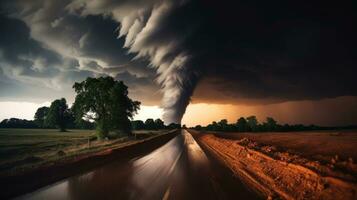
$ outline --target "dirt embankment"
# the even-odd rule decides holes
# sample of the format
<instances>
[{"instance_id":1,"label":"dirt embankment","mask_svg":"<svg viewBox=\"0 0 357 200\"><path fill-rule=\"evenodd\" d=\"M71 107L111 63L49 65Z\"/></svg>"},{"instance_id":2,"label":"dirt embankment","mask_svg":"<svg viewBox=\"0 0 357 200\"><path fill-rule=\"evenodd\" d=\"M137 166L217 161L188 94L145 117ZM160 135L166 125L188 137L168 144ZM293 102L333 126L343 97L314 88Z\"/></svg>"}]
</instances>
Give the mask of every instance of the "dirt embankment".
<instances>
[{"instance_id":1,"label":"dirt embankment","mask_svg":"<svg viewBox=\"0 0 357 200\"><path fill-rule=\"evenodd\" d=\"M271 132L257 133L247 132L243 133L231 132L216 132L215 136L228 139L241 139L246 138L259 143L273 145L279 148L292 153L301 155L312 159L330 162L331 158L338 156L338 160L352 160L357 161L357 153L356 149L357 143L357 130L323 130L321 131L311 131L289 132Z\"/></svg>"},{"instance_id":2,"label":"dirt embankment","mask_svg":"<svg viewBox=\"0 0 357 200\"><path fill-rule=\"evenodd\" d=\"M344 162L344 168L335 168L336 160L323 164L316 160L311 160L295 154L280 150L274 146L260 144L246 138L235 140L216 137L212 134L200 134L199 141L215 154L239 177L250 186L254 188L269 199L275 198L288 199L331 199L335 200L342 199L357 199L357 191L356 164L352 162Z\"/></svg>"}]
</instances>

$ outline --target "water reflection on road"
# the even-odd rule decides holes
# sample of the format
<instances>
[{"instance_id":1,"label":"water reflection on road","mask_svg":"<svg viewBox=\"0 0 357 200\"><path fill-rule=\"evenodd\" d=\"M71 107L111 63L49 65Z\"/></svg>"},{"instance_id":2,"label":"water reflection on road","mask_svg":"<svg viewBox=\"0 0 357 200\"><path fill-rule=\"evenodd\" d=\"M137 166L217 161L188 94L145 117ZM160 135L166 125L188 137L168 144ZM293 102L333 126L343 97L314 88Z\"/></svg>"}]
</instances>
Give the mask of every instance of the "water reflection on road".
<instances>
[{"instance_id":1,"label":"water reflection on road","mask_svg":"<svg viewBox=\"0 0 357 200\"><path fill-rule=\"evenodd\" d=\"M169 182L170 174L174 168L182 153L185 142L185 135L178 135L163 146L147 155L140 158L134 159L127 163L114 162L110 164L90 172L83 175L72 177L29 194L22 197L19 199L104 199L120 198L123 199L153 199L160 198Z\"/></svg>"},{"instance_id":2,"label":"water reflection on road","mask_svg":"<svg viewBox=\"0 0 357 200\"><path fill-rule=\"evenodd\" d=\"M163 199L195 199L199 198L212 199L217 199L217 189L212 182L212 175L210 175L210 164L205 154L193 138L187 131L183 130L181 134L177 136L161 147L146 155L133 159L128 162L119 161L111 163L85 174L69 178L21 197L18 199L52 199L56 200L69 199Z\"/></svg>"}]
</instances>

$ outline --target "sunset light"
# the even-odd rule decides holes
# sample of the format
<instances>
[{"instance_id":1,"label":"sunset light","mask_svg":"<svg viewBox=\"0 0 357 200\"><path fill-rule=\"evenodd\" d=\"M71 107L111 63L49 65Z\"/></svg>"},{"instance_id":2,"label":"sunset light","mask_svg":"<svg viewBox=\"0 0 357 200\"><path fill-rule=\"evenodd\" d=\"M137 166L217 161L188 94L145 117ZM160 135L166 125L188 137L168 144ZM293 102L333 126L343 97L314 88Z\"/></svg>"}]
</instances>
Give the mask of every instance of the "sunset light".
<instances>
[{"instance_id":1,"label":"sunset light","mask_svg":"<svg viewBox=\"0 0 357 200\"><path fill-rule=\"evenodd\" d=\"M5 0L0 3L0 199L61 200L207 200L276 200L357 200L357 194L357 11L355 1L330 1L200 0Z\"/></svg>"}]
</instances>

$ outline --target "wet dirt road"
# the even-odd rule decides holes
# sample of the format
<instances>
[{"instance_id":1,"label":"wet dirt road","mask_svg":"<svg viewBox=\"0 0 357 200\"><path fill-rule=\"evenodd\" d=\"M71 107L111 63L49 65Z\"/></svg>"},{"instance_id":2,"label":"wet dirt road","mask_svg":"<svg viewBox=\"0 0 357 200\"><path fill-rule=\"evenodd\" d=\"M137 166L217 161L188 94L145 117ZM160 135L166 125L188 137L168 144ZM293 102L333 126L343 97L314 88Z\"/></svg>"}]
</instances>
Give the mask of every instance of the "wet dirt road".
<instances>
[{"instance_id":1,"label":"wet dirt road","mask_svg":"<svg viewBox=\"0 0 357 200\"><path fill-rule=\"evenodd\" d=\"M132 159L128 162L113 162L104 166L87 173L69 178L61 181L20 197L17 199L102 199L194 199L259 199L256 195L240 183L238 179L233 177L230 171L210 156L205 153L196 142L190 133L183 129L181 134L172 139L164 145L146 155L140 156Z\"/></svg>"}]
</instances>

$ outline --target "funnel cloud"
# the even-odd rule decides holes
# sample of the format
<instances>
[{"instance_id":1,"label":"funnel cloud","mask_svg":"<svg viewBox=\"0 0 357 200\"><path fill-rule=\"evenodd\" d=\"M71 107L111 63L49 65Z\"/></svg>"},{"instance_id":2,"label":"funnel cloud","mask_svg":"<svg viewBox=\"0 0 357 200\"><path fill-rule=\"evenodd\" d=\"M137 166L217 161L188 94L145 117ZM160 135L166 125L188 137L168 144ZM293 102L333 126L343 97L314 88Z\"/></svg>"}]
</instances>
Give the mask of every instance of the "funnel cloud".
<instances>
[{"instance_id":1,"label":"funnel cloud","mask_svg":"<svg viewBox=\"0 0 357 200\"><path fill-rule=\"evenodd\" d=\"M280 103L292 101L318 100L348 96L357 96L356 68L357 60L354 52L357 45L354 5L347 2L331 4L325 1L303 2L270 1L254 0L247 1L179 0L71 0L56 1L38 0L33 1L15 0L1 3L0 26L6 27L0 37L0 83L1 99L34 98L32 94L36 91L37 101L47 100L49 95L73 96L70 87L73 82L82 80L88 76L101 76L110 75L125 82L130 87L130 95L148 105L156 105L160 102L164 112L163 118L166 124L180 122L191 99L195 103L211 103L256 105Z\"/></svg>"},{"instance_id":2,"label":"funnel cloud","mask_svg":"<svg viewBox=\"0 0 357 200\"><path fill-rule=\"evenodd\" d=\"M194 55L191 50L185 46L190 33L189 32L193 30L190 23L175 21L179 16L183 16L186 6L190 6L188 1L158 0L159 1L125 2L121 3L107 2L98 7L98 1L75 1L67 7L72 11L79 14L85 16L92 14L108 14L120 23L118 37L125 37L125 42L124 46L130 53L134 53L137 55L132 59L145 58L149 59L149 65L156 70L157 75L156 80L160 86L163 94L162 101L162 107L164 111L163 118L166 123L180 123L187 106L189 102L198 79L198 73L195 69L191 60ZM186 34L183 30L187 30Z\"/></svg>"}]
</instances>

